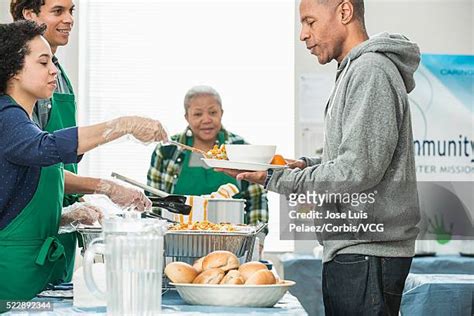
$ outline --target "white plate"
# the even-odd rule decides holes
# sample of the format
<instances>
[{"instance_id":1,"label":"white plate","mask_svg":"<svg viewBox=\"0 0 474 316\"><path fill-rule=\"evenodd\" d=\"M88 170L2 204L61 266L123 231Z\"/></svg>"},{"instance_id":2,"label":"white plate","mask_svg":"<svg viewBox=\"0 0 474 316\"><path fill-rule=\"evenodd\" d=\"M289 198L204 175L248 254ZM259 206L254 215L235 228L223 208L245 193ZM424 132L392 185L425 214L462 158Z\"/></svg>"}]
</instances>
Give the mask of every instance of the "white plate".
<instances>
[{"instance_id":1,"label":"white plate","mask_svg":"<svg viewBox=\"0 0 474 316\"><path fill-rule=\"evenodd\" d=\"M289 288L296 283L293 281L284 281L284 283L271 285L220 285L198 284L170 283L175 286L182 299L189 304L198 305L225 306L268 307L274 306L284 295Z\"/></svg>"},{"instance_id":2,"label":"white plate","mask_svg":"<svg viewBox=\"0 0 474 316\"><path fill-rule=\"evenodd\" d=\"M278 169L285 168L288 166L284 165L262 164L263 163L240 162L225 160L211 159L201 158L209 167L214 168L221 168L241 170L258 171L265 171L269 169Z\"/></svg>"}]
</instances>

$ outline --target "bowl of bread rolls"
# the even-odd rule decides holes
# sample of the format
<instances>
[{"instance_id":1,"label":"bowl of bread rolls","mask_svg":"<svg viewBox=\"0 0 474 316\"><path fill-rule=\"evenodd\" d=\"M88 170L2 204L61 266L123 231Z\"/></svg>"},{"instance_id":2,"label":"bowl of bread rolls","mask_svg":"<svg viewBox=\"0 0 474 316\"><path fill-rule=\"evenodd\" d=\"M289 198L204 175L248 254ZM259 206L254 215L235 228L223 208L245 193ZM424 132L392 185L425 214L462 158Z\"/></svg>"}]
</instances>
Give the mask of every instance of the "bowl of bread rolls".
<instances>
[{"instance_id":1,"label":"bowl of bread rolls","mask_svg":"<svg viewBox=\"0 0 474 316\"><path fill-rule=\"evenodd\" d=\"M273 307L283 296L286 292L296 282L278 279L262 262L254 261L241 264L239 260L231 251L215 251L195 261L193 265L182 262L171 262L165 268L165 274L177 290L182 299L189 304L198 305L229 306L262 307Z\"/></svg>"}]
</instances>

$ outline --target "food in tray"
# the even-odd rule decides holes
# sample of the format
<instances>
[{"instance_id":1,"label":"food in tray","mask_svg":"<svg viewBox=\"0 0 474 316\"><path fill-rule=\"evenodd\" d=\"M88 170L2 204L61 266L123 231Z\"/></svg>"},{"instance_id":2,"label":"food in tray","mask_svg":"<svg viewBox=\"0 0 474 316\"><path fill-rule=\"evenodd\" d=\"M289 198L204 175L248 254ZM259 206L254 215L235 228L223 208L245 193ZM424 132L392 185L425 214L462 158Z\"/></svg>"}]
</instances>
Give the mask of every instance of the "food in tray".
<instances>
[{"instance_id":1,"label":"food in tray","mask_svg":"<svg viewBox=\"0 0 474 316\"><path fill-rule=\"evenodd\" d=\"M214 147L206 153L207 157L208 158L222 160L228 160L228 159L225 146L223 143L220 147L218 145L214 145Z\"/></svg>"},{"instance_id":2,"label":"food in tray","mask_svg":"<svg viewBox=\"0 0 474 316\"><path fill-rule=\"evenodd\" d=\"M231 285L259 285L280 284L282 281L277 280L272 272L263 264L259 262L250 262L240 265L238 258L232 253L228 251L214 251L203 257L198 259L192 266L188 264L180 262L173 262L167 265L165 269L165 275L174 283L212 284Z\"/></svg>"},{"instance_id":3,"label":"food in tray","mask_svg":"<svg viewBox=\"0 0 474 316\"><path fill-rule=\"evenodd\" d=\"M171 231L181 231L185 230L200 231L210 231L229 232L233 232L237 230L234 225L227 223L223 223L219 224L206 221L195 221L191 223L182 222L175 224L168 229Z\"/></svg>"}]
</instances>

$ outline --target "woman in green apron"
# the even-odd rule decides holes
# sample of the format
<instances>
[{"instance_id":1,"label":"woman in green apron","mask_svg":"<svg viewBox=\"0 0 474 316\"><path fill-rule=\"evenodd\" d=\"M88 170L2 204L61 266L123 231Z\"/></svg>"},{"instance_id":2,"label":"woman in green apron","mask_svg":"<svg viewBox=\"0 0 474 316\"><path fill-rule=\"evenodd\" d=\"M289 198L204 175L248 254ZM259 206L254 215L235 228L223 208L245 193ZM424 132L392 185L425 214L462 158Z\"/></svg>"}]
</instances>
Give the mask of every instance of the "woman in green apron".
<instances>
[{"instance_id":1,"label":"woman in green apron","mask_svg":"<svg viewBox=\"0 0 474 316\"><path fill-rule=\"evenodd\" d=\"M243 182L237 182L234 178L206 167L200 159L201 155L195 154L172 145L166 145L158 144L152 155L151 164L148 174L148 184L161 190L177 194L196 195L210 194L215 191L223 184L230 183L237 185L241 192L233 198L242 198L246 200L245 215L244 219L246 223L251 224L268 221L268 210L266 193L260 185ZM221 97L213 88L206 86L197 86L188 91L184 99L185 117L188 123L188 127L184 133L175 135L171 137L175 141L198 148L207 152L216 145L229 144L242 144L246 142L239 136L231 133L224 129L221 122L223 114Z\"/></svg>"},{"instance_id":2,"label":"woman in green apron","mask_svg":"<svg viewBox=\"0 0 474 316\"><path fill-rule=\"evenodd\" d=\"M50 133L42 131L31 120L33 107L38 99L50 98L56 86L57 69L52 63L52 55L49 45L42 36L45 28L32 22L23 21L9 24L0 24L0 57L3 61L0 65L0 180L0 251L0 311L5 305L1 304L9 300L29 300L41 291L53 276L54 271L64 271L65 260L64 247L58 237L58 228L60 222L64 188L64 164L77 163L82 154L97 147L129 133L142 142L159 141L167 138L159 121L138 117L124 117L92 126L63 129Z\"/></svg>"}]
</instances>

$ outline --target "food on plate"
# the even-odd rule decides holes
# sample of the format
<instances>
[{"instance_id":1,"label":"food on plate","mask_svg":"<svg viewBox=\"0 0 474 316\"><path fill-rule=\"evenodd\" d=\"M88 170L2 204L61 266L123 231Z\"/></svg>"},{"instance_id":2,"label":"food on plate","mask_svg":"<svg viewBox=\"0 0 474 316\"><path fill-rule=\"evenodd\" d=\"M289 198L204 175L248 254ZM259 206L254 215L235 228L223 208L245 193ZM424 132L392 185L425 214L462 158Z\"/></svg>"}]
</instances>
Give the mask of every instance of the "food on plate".
<instances>
[{"instance_id":1,"label":"food on plate","mask_svg":"<svg viewBox=\"0 0 474 316\"><path fill-rule=\"evenodd\" d=\"M256 272L260 270L268 270L266 265L260 262L256 261L251 261L253 262L248 262L243 264L239 267L239 271L244 280L245 281L246 281Z\"/></svg>"},{"instance_id":2,"label":"food on plate","mask_svg":"<svg viewBox=\"0 0 474 316\"><path fill-rule=\"evenodd\" d=\"M224 271L228 271L234 269L238 269L240 264L239 260L232 252L226 251L215 251L208 254L204 259L202 263L202 268L204 272L210 269L219 268Z\"/></svg>"},{"instance_id":3,"label":"food on plate","mask_svg":"<svg viewBox=\"0 0 474 316\"><path fill-rule=\"evenodd\" d=\"M168 264L165 268L164 273L172 282L177 283L191 283L198 276L198 272L190 265L186 263L182 262L173 262Z\"/></svg>"},{"instance_id":4,"label":"food on plate","mask_svg":"<svg viewBox=\"0 0 474 316\"><path fill-rule=\"evenodd\" d=\"M224 270L223 270L219 268L214 268L205 271L201 273L194 279L192 283L195 284L219 284L219 282L223 279L225 274Z\"/></svg>"},{"instance_id":5,"label":"food on plate","mask_svg":"<svg viewBox=\"0 0 474 316\"><path fill-rule=\"evenodd\" d=\"M178 223L170 227L169 230L173 231L174 229L175 231L188 230L208 231L212 231L231 232L236 231L236 229L234 225L227 223L218 224L207 221L195 221L191 223Z\"/></svg>"},{"instance_id":6,"label":"food on plate","mask_svg":"<svg viewBox=\"0 0 474 316\"><path fill-rule=\"evenodd\" d=\"M225 146L224 144L219 147L218 145L214 145L214 147L206 153L207 158L222 160L228 160L226 151Z\"/></svg>"},{"instance_id":7,"label":"food on plate","mask_svg":"<svg viewBox=\"0 0 474 316\"><path fill-rule=\"evenodd\" d=\"M243 279L238 271L239 270L231 270L227 272L227 273L221 281L220 284L227 284L240 285L244 284L244 280Z\"/></svg>"},{"instance_id":8,"label":"food on plate","mask_svg":"<svg viewBox=\"0 0 474 316\"><path fill-rule=\"evenodd\" d=\"M203 261L205 257L206 256L202 257L196 260L193 264L193 266L198 273L201 273L203 271L202 264Z\"/></svg>"},{"instance_id":9,"label":"food on plate","mask_svg":"<svg viewBox=\"0 0 474 316\"><path fill-rule=\"evenodd\" d=\"M245 281L245 285L259 285L276 284L276 280L274 274L270 271L266 269L261 269L263 270L259 270L254 273Z\"/></svg>"},{"instance_id":10,"label":"food on plate","mask_svg":"<svg viewBox=\"0 0 474 316\"><path fill-rule=\"evenodd\" d=\"M282 155L276 154L278 155L274 155L271 161L271 164L278 165L285 165L287 164L286 161Z\"/></svg>"}]
</instances>

